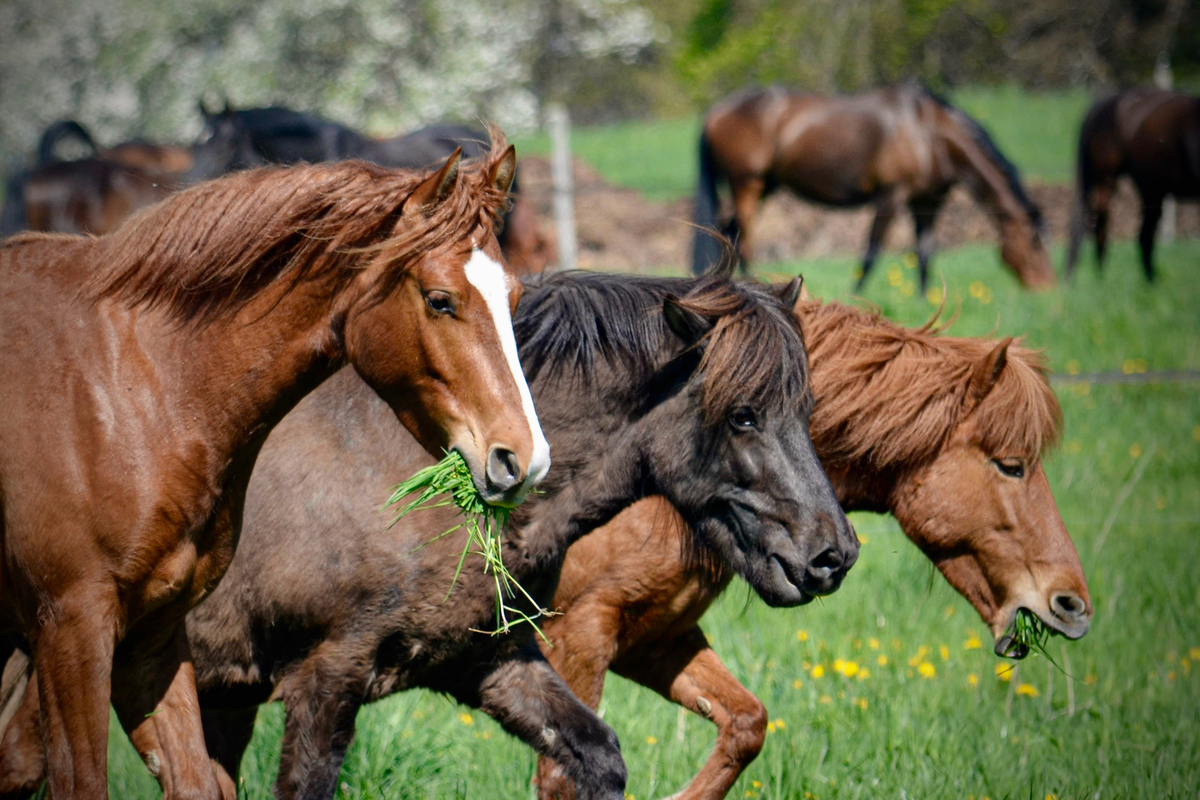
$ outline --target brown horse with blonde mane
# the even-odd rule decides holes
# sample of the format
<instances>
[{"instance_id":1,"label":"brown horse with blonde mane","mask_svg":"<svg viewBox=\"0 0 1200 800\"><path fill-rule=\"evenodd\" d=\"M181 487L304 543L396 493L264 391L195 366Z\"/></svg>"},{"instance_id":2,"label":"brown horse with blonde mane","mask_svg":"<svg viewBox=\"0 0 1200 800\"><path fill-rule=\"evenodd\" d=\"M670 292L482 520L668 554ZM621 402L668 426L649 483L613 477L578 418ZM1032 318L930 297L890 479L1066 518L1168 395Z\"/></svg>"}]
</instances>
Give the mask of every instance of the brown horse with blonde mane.
<instances>
[{"instance_id":1,"label":"brown horse with blonde mane","mask_svg":"<svg viewBox=\"0 0 1200 800\"><path fill-rule=\"evenodd\" d=\"M1077 197L1071 224L1066 274L1073 276L1081 244L1087 234L1095 238L1097 268L1103 265L1107 244L1109 208L1116 191L1119 177L1130 176L1142 200L1142 221L1139 236L1140 252L1145 279L1154 281L1153 252L1164 200L1169 195L1181 199L1200 199L1200 98L1181 93L1146 87L1131 89L1095 103L1081 125L1077 157Z\"/></svg>"},{"instance_id":2,"label":"brown horse with blonde mane","mask_svg":"<svg viewBox=\"0 0 1200 800\"><path fill-rule=\"evenodd\" d=\"M1011 343L933 335L930 326L909 330L873 314L835 304L808 302L799 313L809 350L816 407L810 424L814 443L844 508L894 514L908 536L976 610L992 632L997 654L1021 657L1026 653L1009 635L1018 608L1031 610L1052 630L1074 639L1086 633L1093 612L1079 558L1059 515L1041 464L1041 455L1057 436L1061 414L1038 354ZM606 669L639 683L717 724L718 737L707 763L677 798L722 798L762 747L768 719L763 704L730 674L708 643L697 621L729 583L730 575L694 552L684 524L668 503L652 497L633 506L603 528L583 538L569 549L553 605L562 615L546 619L544 653L582 701L594 708L600 703ZM544 758L538 768L542 798L573 796L572 788L553 763Z\"/></svg>"},{"instance_id":3,"label":"brown horse with blonde mane","mask_svg":"<svg viewBox=\"0 0 1200 800\"><path fill-rule=\"evenodd\" d=\"M488 156L464 168L458 152L432 174L389 170L360 162L247 172L194 187L140 213L112 235L96 238L29 233L0 244L0 533L4 569L0 576L0 633L32 653L42 705L40 717L52 797L105 797L109 701L167 797L220 797L221 789L206 752L183 617L217 585L234 555L251 468L269 431L300 399L346 363L352 365L428 452L461 451L481 492L492 502L516 504L548 469L548 453L516 355L510 316L522 290L503 265L493 229L513 176L515 156L499 134Z\"/></svg>"},{"instance_id":4,"label":"brown horse with blonde mane","mask_svg":"<svg viewBox=\"0 0 1200 800\"><path fill-rule=\"evenodd\" d=\"M897 211L907 204L914 219L922 292L928 285L928 265L934 250L934 221L950 189L964 183L1000 225L1001 257L1025 287L1044 288L1054 283L1054 273L1044 245L1042 213L1025 192L1016 169L979 123L921 85L904 83L857 96L835 97L794 93L778 87L745 92L724 100L706 113L699 148L699 174L694 220L697 226L693 254L693 271L701 273L722 257L722 245L712 232L715 228L736 244L744 270L753 258L751 224L760 200L780 188L788 188L803 199L835 207L875 206L875 215L856 289L861 292ZM718 183L727 182L732 193L733 214L722 223L719 219Z\"/></svg>"}]
</instances>

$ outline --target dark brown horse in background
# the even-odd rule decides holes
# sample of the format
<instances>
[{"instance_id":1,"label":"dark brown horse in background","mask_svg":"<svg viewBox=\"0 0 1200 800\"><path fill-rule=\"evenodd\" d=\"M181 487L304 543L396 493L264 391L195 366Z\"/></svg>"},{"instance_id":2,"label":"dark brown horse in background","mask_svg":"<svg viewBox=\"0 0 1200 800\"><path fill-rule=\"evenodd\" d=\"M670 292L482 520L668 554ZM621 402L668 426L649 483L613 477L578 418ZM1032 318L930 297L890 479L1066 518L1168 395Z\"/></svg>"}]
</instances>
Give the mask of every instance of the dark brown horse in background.
<instances>
[{"instance_id":1,"label":"dark brown horse in background","mask_svg":"<svg viewBox=\"0 0 1200 800\"><path fill-rule=\"evenodd\" d=\"M1067 277L1073 276L1083 238L1090 234L1095 238L1097 266L1102 266L1107 246L1109 208L1121 175L1130 176L1142 201L1142 222L1138 239L1144 273L1148 281L1154 281L1153 251L1164 199L1169 195L1179 199L1200 199L1200 97L1152 88L1134 88L1098 102L1090 109L1081 127L1077 156L1076 205L1073 211L1066 268Z\"/></svg>"},{"instance_id":2,"label":"dark brown horse in background","mask_svg":"<svg viewBox=\"0 0 1200 800\"><path fill-rule=\"evenodd\" d=\"M799 311L812 363L812 381L817 403L812 420L813 441L845 509L892 513L908 536L972 605L993 634L997 655L1025 655L1008 637L1017 608L1028 608L1055 631L1074 639L1086 633L1093 610L1078 555L1065 529L1041 465L1041 454L1057 436L1059 408L1037 353L1003 342L935 336L927 327L911 331L875 315L838 305L808 302ZM552 643L542 650L577 695L593 709L599 705L607 669L643 685L715 723L718 739L707 762L677 799L722 798L763 745L768 715L761 702L724 667L697 623L731 579L726 572L697 564L686 527L666 502L651 497L569 548L553 607L563 615L548 618L542 628ZM542 798L570 796L563 776L547 761L539 769Z\"/></svg>"},{"instance_id":3,"label":"dark brown horse in background","mask_svg":"<svg viewBox=\"0 0 1200 800\"><path fill-rule=\"evenodd\" d=\"M217 585L234 555L250 473L267 433L302 397L343 366L350 363L429 452L461 451L483 496L496 503L515 504L548 469L548 453L517 358L510 317L522 287L503 267L493 228L515 170L515 154L499 133L488 157L463 169L457 152L434 174L392 171L360 162L246 172L180 192L102 238L27 233L0 244L0 499L0 628L8 652L16 645L32 653L42 705L40 719L52 797L106 797L109 701L167 797L216 798L222 793L207 756L183 619Z\"/></svg>"},{"instance_id":4,"label":"dark brown horse in background","mask_svg":"<svg viewBox=\"0 0 1200 800\"><path fill-rule=\"evenodd\" d=\"M699 149L700 164L695 213L694 272L701 273L722 257L722 245L709 231L716 228L735 244L744 270L753 257L751 224L760 200L780 188L788 188L803 199L836 207L857 207L871 203L876 209L857 289L863 288L897 210L907 204L914 218L922 291L928 286L928 265L934 249L934 221L952 186L964 183L995 218L1000 228L1002 258L1026 288L1045 288L1054 282L1054 273L1044 245L1042 214L1025 192L1014 164L1004 157L981 125L923 86L906 83L851 97L831 97L793 93L779 87L750 91L725 100L706 113ZM718 183L727 182L732 192L733 214L724 224L719 221Z\"/></svg>"},{"instance_id":5,"label":"dark brown horse in background","mask_svg":"<svg viewBox=\"0 0 1200 800\"><path fill-rule=\"evenodd\" d=\"M133 140L105 149L98 148L90 133L78 122L64 119L49 126L40 139L37 166L31 170L23 170L10 178L0 223L0 234L7 235L23 230L47 232L103 234L114 230L135 211L159 200L182 185L182 176L192 168L192 154L185 148ZM89 152L79 159L60 159L56 151L63 140L74 140Z\"/></svg>"}]
</instances>

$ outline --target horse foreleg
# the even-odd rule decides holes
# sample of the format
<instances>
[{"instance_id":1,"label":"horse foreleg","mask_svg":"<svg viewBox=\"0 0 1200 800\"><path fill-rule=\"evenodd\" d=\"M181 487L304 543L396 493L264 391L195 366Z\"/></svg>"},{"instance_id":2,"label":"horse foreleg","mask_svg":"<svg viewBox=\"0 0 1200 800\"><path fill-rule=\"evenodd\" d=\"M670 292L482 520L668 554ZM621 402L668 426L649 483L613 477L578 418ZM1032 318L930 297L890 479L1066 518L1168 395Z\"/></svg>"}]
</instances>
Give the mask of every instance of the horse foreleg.
<instances>
[{"instance_id":1,"label":"horse foreleg","mask_svg":"<svg viewBox=\"0 0 1200 800\"><path fill-rule=\"evenodd\" d=\"M659 643L652 650L639 652L636 657L624 657L613 663L613 671L658 692L672 701L713 722L718 727L718 736L708 760L688 785L671 800L719 800L724 797L748 764L753 761L763 746L767 725L767 715L763 704L730 673L709 645L701 629L694 627L678 637Z\"/></svg>"},{"instance_id":2,"label":"horse foreleg","mask_svg":"<svg viewBox=\"0 0 1200 800\"><path fill-rule=\"evenodd\" d=\"M363 643L326 640L296 670L287 676L277 689L287 709L281 756L275 794L280 799L331 800L336 792L338 777L347 751L354 738L356 714L361 706L369 683L368 671L372 662Z\"/></svg>"},{"instance_id":3,"label":"horse foreleg","mask_svg":"<svg viewBox=\"0 0 1200 800\"><path fill-rule=\"evenodd\" d=\"M855 286L855 293L862 293L869 273L873 268L885 240L887 231L896 214L896 204L894 199L889 195L876 202L875 208L876 212L869 232L867 246L863 259L861 274Z\"/></svg>"},{"instance_id":4,"label":"horse foreleg","mask_svg":"<svg viewBox=\"0 0 1200 800\"><path fill-rule=\"evenodd\" d=\"M751 226L756 210L765 190L765 181L759 177L733 183L732 188L734 203L734 215L731 225L731 237L737 250L740 268L743 274L749 274L750 264L753 258L753 249L751 233Z\"/></svg>"},{"instance_id":5,"label":"horse foreleg","mask_svg":"<svg viewBox=\"0 0 1200 800\"><path fill-rule=\"evenodd\" d=\"M575 696L534 645L530 644L501 662L482 679L478 689L479 707L511 733L527 743L541 755L552 759L568 780L554 787L538 784L541 796L587 800L623 800L627 776L616 735L596 714Z\"/></svg>"},{"instance_id":6,"label":"horse foreleg","mask_svg":"<svg viewBox=\"0 0 1200 800\"><path fill-rule=\"evenodd\" d=\"M1157 230L1162 214L1163 196L1148 196L1143 193L1143 215L1139 238L1140 251L1143 269L1147 281L1153 282L1155 277L1153 262L1153 255L1156 238Z\"/></svg>"},{"instance_id":7,"label":"horse foreleg","mask_svg":"<svg viewBox=\"0 0 1200 800\"><path fill-rule=\"evenodd\" d=\"M52 612L39 615L47 620L31 638L34 649L40 700L40 722L48 768L50 796L56 798L107 798L108 713L116 638L113 622L116 603L108 590L96 592L78 591L58 601Z\"/></svg>"},{"instance_id":8,"label":"horse foreleg","mask_svg":"<svg viewBox=\"0 0 1200 800\"><path fill-rule=\"evenodd\" d=\"M257 708L215 710L202 707L202 719L206 745L215 770L224 800L236 800L239 769L241 760L252 737Z\"/></svg>"},{"instance_id":9,"label":"horse foreleg","mask_svg":"<svg viewBox=\"0 0 1200 800\"><path fill-rule=\"evenodd\" d=\"M913 216L916 240L916 250L918 259L920 288L923 295L928 289L928 281L929 265L936 246L934 231L936 216L942 204L942 198L921 201L915 200L910 202L910 210Z\"/></svg>"},{"instance_id":10,"label":"horse foreleg","mask_svg":"<svg viewBox=\"0 0 1200 800\"><path fill-rule=\"evenodd\" d=\"M30 797L44 782L46 775L46 761L39 722L39 704L36 671L23 669L27 665L31 667L26 656L18 651L11 656L4 672L6 690L10 688L9 681L19 675L26 678L23 690L14 686L10 701L13 705L0 742L0 798L11 800Z\"/></svg>"},{"instance_id":11,"label":"horse foreleg","mask_svg":"<svg viewBox=\"0 0 1200 800\"><path fill-rule=\"evenodd\" d=\"M113 706L132 743L163 790L164 798L202 798L217 800L222 793L206 748L189 647L183 622L179 622L146 638L127 638L118 650L114 677Z\"/></svg>"}]
</instances>

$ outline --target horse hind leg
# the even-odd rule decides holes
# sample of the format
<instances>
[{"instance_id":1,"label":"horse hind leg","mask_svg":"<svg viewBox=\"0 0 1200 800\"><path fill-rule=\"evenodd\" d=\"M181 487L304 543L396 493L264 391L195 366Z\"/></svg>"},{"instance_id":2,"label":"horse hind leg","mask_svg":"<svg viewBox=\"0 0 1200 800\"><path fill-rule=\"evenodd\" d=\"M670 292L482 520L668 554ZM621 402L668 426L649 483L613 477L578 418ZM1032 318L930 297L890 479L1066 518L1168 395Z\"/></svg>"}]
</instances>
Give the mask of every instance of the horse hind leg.
<instances>
[{"instance_id":1,"label":"horse hind leg","mask_svg":"<svg viewBox=\"0 0 1200 800\"><path fill-rule=\"evenodd\" d=\"M754 251L751 233L751 225L756 211L766 189L766 181L761 178L753 178L732 184L734 207L734 216L729 227L730 238L736 248L741 272L747 276L750 271L750 265L754 256Z\"/></svg>"},{"instance_id":2,"label":"horse hind leg","mask_svg":"<svg viewBox=\"0 0 1200 800\"><path fill-rule=\"evenodd\" d=\"M1156 277L1153 264L1153 256L1157 230L1162 214L1163 197L1159 196L1148 197L1143 194L1143 217L1139 237L1140 252L1143 270L1147 281L1152 283Z\"/></svg>"},{"instance_id":3,"label":"horse hind leg","mask_svg":"<svg viewBox=\"0 0 1200 800\"><path fill-rule=\"evenodd\" d=\"M920 289L923 295L928 289L929 266L936 247L935 230L936 217L942 203L942 198L929 201L914 201L910 203L910 209L913 216L916 239L916 246L919 270Z\"/></svg>"},{"instance_id":4,"label":"horse hind leg","mask_svg":"<svg viewBox=\"0 0 1200 800\"><path fill-rule=\"evenodd\" d=\"M495 719L509 732L531 746L541 755L552 759L571 781L550 796L583 800L623 800L627 774L615 732L575 696L534 645L530 643L516 652L511 658L501 660L481 681L478 688L478 707ZM543 798L549 788L539 786Z\"/></svg>"},{"instance_id":5,"label":"horse hind leg","mask_svg":"<svg viewBox=\"0 0 1200 800\"><path fill-rule=\"evenodd\" d=\"M877 201L875 205L875 215L868 236L867 246L863 259L861 273L855 287L855 292L861 294L865 286L869 274L872 270L886 238L887 232L896 214L896 201L889 195Z\"/></svg>"},{"instance_id":6,"label":"horse hind leg","mask_svg":"<svg viewBox=\"0 0 1200 800\"><path fill-rule=\"evenodd\" d=\"M613 671L659 693L668 699L713 722L718 728L717 739L708 760L684 789L672 796L672 800L719 800L725 796L749 763L756 758L764 743L767 726L767 713L762 703L731 674L710 647L700 627L694 627L678 637L659 643L651 650L614 661Z\"/></svg>"},{"instance_id":7,"label":"horse hind leg","mask_svg":"<svg viewBox=\"0 0 1200 800\"><path fill-rule=\"evenodd\" d=\"M202 707L202 719L206 744L224 800L236 800L240 762L252 737L257 708L229 709L211 709Z\"/></svg>"}]
</instances>

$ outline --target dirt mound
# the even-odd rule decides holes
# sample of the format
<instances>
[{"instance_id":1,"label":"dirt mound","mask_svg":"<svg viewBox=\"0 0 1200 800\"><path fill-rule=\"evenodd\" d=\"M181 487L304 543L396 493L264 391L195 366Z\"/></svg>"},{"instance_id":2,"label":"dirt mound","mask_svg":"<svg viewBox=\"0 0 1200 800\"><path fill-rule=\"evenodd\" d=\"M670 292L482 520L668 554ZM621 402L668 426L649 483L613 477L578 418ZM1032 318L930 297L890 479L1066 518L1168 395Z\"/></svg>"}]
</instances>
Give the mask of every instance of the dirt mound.
<instances>
[{"instance_id":1,"label":"dirt mound","mask_svg":"<svg viewBox=\"0 0 1200 800\"><path fill-rule=\"evenodd\" d=\"M577 160L574 165L580 268L638 271L690 263L692 200L686 199L667 204L649 201L636 191L608 185L594 169ZM757 261L766 262L835 255L859 255L864 249L873 214L870 209L832 210L803 202L786 192L779 192L763 203L754 225ZM971 242L997 242L997 226L963 188L953 190L936 223L938 247L947 248ZM1054 242L1066 242L1073 192L1072 186L1031 184L1028 188L1033 199L1042 209ZM550 170L547 160L530 156L521 160L522 192L533 202L549 231L552 227ZM1110 221L1110 238L1136 238L1140 220L1140 203L1131 185L1123 183L1113 205ZM887 249L905 251L915 246L911 217L905 211L893 221L887 241ZM1179 205L1178 232L1200 234L1200 205Z\"/></svg>"}]
</instances>

